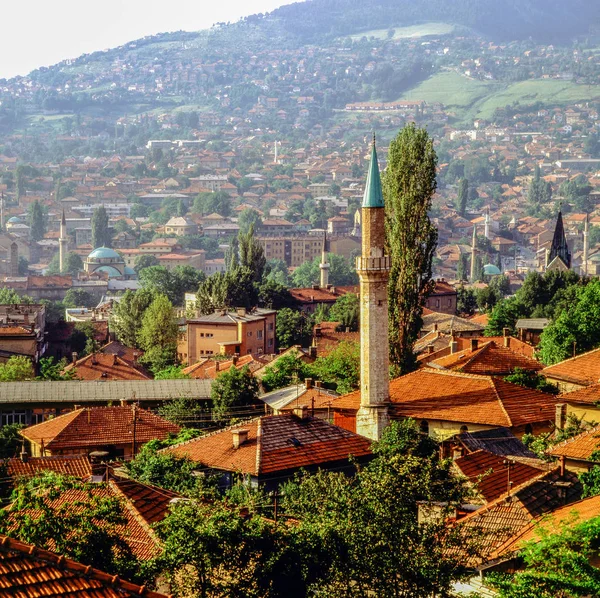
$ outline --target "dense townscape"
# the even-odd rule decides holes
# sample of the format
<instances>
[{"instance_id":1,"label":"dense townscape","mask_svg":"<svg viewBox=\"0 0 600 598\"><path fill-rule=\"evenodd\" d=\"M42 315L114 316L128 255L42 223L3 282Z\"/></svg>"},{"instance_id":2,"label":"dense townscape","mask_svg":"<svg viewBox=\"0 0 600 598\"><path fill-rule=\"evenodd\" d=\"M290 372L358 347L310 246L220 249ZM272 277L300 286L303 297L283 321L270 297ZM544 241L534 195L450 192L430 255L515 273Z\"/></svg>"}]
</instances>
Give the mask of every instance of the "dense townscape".
<instances>
[{"instance_id":1,"label":"dense townscape","mask_svg":"<svg viewBox=\"0 0 600 598\"><path fill-rule=\"evenodd\" d=\"M311 0L201 31L158 34L0 82L0 510L0 596L142 597L421 597L524 598L600 596L600 317L600 14L596 7L574 0L571 9L538 1L437 2Z\"/></svg>"}]
</instances>

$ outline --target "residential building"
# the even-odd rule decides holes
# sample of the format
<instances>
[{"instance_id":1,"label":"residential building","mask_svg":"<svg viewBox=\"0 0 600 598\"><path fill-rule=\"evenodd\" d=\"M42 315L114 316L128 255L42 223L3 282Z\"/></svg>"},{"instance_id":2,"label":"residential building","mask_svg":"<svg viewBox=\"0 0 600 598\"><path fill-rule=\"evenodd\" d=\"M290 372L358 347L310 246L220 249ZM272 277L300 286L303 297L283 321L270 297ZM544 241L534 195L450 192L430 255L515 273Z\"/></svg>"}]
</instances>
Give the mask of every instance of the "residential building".
<instances>
[{"instance_id":1,"label":"residential building","mask_svg":"<svg viewBox=\"0 0 600 598\"><path fill-rule=\"evenodd\" d=\"M198 233L198 225L190 219L186 217L172 217L165 225L165 234L172 234L179 236L194 235Z\"/></svg>"},{"instance_id":2,"label":"residential building","mask_svg":"<svg viewBox=\"0 0 600 598\"><path fill-rule=\"evenodd\" d=\"M39 304L8 304L0 306L0 362L5 362L13 356L24 356L29 358L36 365L39 360L45 353L47 348L46 329L46 306Z\"/></svg>"},{"instance_id":3,"label":"residential building","mask_svg":"<svg viewBox=\"0 0 600 598\"><path fill-rule=\"evenodd\" d=\"M424 307L434 312L452 315L456 315L457 299L457 290L443 279L438 279L435 283L433 290L427 298L425 302Z\"/></svg>"},{"instance_id":4,"label":"residential building","mask_svg":"<svg viewBox=\"0 0 600 598\"><path fill-rule=\"evenodd\" d=\"M181 361L188 364L193 364L207 356L216 355L243 355L250 354L255 355L270 354L275 352L276 340L275 336L276 310L257 308L251 311L239 307L236 311L218 310L211 314L187 320L184 325L185 329L178 342L178 356Z\"/></svg>"}]
</instances>

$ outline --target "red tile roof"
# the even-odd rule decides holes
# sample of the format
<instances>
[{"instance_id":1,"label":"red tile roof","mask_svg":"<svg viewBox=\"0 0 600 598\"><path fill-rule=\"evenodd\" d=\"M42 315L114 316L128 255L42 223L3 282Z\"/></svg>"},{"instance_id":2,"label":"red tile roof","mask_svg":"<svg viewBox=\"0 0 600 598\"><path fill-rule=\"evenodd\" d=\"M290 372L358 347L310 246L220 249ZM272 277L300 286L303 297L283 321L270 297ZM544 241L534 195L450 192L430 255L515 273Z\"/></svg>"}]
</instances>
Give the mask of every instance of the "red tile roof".
<instances>
[{"instance_id":1,"label":"red tile roof","mask_svg":"<svg viewBox=\"0 0 600 598\"><path fill-rule=\"evenodd\" d=\"M275 416L266 416L163 450L181 457L185 456L207 467L229 471L240 472L256 476L272 474L312 466L324 466L329 463L346 461L350 455L360 458L371 455L371 443L368 439L318 419L311 418L301 419L293 415L287 414ZM233 448L232 430L248 430L248 440L237 449Z\"/></svg>"},{"instance_id":2,"label":"red tile roof","mask_svg":"<svg viewBox=\"0 0 600 598\"><path fill-rule=\"evenodd\" d=\"M536 467L482 450L478 450L455 460L454 465L471 483L475 485L485 502L491 502L509 491L509 483L515 487L520 486L527 481L540 475L541 469ZM510 473L508 470L510 465Z\"/></svg>"},{"instance_id":3,"label":"red tile roof","mask_svg":"<svg viewBox=\"0 0 600 598\"><path fill-rule=\"evenodd\" d=\"M213 379L234 366L234 360L217 360L208 358L187 367L182 370L183 373L194 379ZM238 370L248 365L251 373L264 366L267 362L256 356L249 354L238 358L235 366Z\"/></svg>"},{"instance_id":4,"label":"red tile roof","mask_svg":"<svg viewBox=\"0 0 600 598\"><path fill-rule=\"evenodd\" d=\"M579 403L593 405L595 406L600 400L600 383L596 383L576 390L560 394L558 397L562 402L569 403Z\"/></svg>"},{"instance_id":5,"label":"red tile roof","mask_svg":"<svg viewBox=\"0 0 600 598\"><path fill-rule=\"evenodd\" d=\"M359 286L349 286L339 287L335 286L329 290L320 288L315 289L311 288L302 288L290 289L290 294L296 302L303 303L335 302L339 297L349 293L359 294Z\"/></svg>"},{"instance_id":6,"label":"red tile roof","mask_svg":"<svg viewBox=\"0 0 600 598\"><path fill-rule=\"evenodd\" d=\"M600 426L597 426L574 437L568 439L548 449L547 454L557 457L563 456L570 459L588 461L592 455L596 451L600 450Z\"/></svg>"},{"instance_id":7,"label":"red tile roof","mask_svg":"<svg viewBox=\"0 0 600 598\"><path fill-rule=\"evenodd\" d=\"M116 354L107 354L99 352L89 355L67 366L64 371L70 371L74 369L76 374L76 378L82 380L147 380L152 378L141 367L133 364L123 359Z\"/></svg>"},{"instance_id":8,"label":"red tile roof","mask_svg":"<svg viewBox=\"0 0 600 598\"><path fill-rule=\"evenodd\" d=\"M515 352L509 347L505 347L493 341L488 341L473 351L469 348L440 358L430 363L440 367L472 374L493 375L507 375L511 373L517 368L534 371L543 370L543 365L538 361Z\"/></svg>"},{"instance_id":9,"label":"red tile roof","mask_svg":"<svg viewBox=\"0 0 600 598\"><path fill-rule=\"evenodd\" d=\"M31 545L0 535L0 597L30 597L109 598L167 598L162 594L151 591L144 587L122 580L118 576L110 575L85 565Z\"/></svg>"},{"instance_id":10,"label":"red tile roof","mask_svg":"<svg viewBox=\"0 0 600 598\"><path fill-rule=\"evenodd\" d=\"M600 349L596 349L542 369L541 374L549 378L561 380L583 386L588 386L600 381Z\"/></svg>"},{"instance_id":11,"label":"red tile roof","mask_svg":"<svg viewBox=\"0 0 600 598\"><path fill-rule=\"evenodd\" d=\"M62 456L30 457L25 461L19 458L13 458L8 460L7 465L7 474L13 478L33 476L44 471L52 471L58 473L83 479L88 479L92 474L92 468L88 456L77 455L71 456Z\"/></svg>"},{"instance_id":12,"label":"red tile roof","mask_svg":"<svg viewBox=\"0 0 600 598\"><path fill-rule=\"evenodd\" d=\"M535 390L509 383L497 378L425 368L390 381L391 417L407 417L505 427L521 426L529 424L554 421L557 397ZM332 401L332 409L358 410L360 403L360 391L356 391Z\"/></svg>"},{"instance_id":13,"label":"red tile roof","mask_svg":"<svg viewBox=\"0 0 600 598\"><path fill-rule=\"evenodd\" d=\"M360 342L360 332L337 332L336 329L339 324L338 322L323 322L313 328L313 346L317 346L317 357L325 357L342 342Z\"/></svg>"},{"instance_id":14,"label":"red tile roof","mask_svg":"<svg viewBox=\"0 0 600 598\"><path fill-rule=\"evenodd\" d=\"M164 439L171 433L179 433L180 427L148 411L132 405L115 407L83 408L19 431L25 438L52 451L67 450L132 443L133 439L134 413L135 415L136 441L138 446L153 439Z\"/></svg>"}]
</instances>

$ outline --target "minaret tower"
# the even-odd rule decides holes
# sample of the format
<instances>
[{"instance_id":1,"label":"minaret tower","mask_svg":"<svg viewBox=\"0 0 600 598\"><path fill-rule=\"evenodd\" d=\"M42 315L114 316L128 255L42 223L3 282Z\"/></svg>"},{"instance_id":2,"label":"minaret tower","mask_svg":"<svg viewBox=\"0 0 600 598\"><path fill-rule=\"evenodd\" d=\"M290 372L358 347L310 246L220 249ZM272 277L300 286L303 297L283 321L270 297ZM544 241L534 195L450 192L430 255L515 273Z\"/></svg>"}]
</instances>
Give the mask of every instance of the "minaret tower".
<instances>
[{"instance_id":1,"label":"minaret tower","mask_svg":"<svg viewBox=\"0 0 600 598\"><path fill-rule=\"evenodd\" d=\"M65 264L67 249L67 244L68 240L67 236L66 221L64 209L63 208L60 226L59 245L59 259L60 271L64 272L65 268Z\"/></svg>"},{"instance_id":2,"label":"minaret tower","mask_svg":"<svg viewBox=\"0 0 600 598\"><path fill-rule=\"evenodd\" d=\"M388 408L389 398L388 284L391 261L389 256L385 255L385 211L374 136L370 164L361 212L362 228L362 252L356 263L360 282L360 298L361 406L357 414L356 429L357 433L377 441L389 422Z\"/></svg>"},{"instance_id":3,"label":"minaret tower","mask_svg":"<svg viewBox=\"0 0 600 598\"><path fill-rule=\"evenodd\" d=\"M324 232L322 248L322 253L320 267L320 288L326 289L329 283L329 273L330 265L328 262L328 249L327 234L326 229Z\"/></svg>"},{"instance_id":4,"label":"minaret tower","mask_svg":"<svg viewBox=\"0 0 600 598\"><path fill-rule=\"evenodd\" d=\"M486 213L485 217L484 226L484 235L486 239L490 239L490 220L489 209Z\"/></svg>"},{"instance_id":5,"label":"minaret tower","mask_svg":"<svg viewBox=\"0 0 600 598\"><path fill-rule=\"evenodd\" d=\"M470 279L471 282L475 282L476 272L476 267L477 245L477 227L478 226L474 225L473 230L471 252Z\"/></svg>"}]
</instances>

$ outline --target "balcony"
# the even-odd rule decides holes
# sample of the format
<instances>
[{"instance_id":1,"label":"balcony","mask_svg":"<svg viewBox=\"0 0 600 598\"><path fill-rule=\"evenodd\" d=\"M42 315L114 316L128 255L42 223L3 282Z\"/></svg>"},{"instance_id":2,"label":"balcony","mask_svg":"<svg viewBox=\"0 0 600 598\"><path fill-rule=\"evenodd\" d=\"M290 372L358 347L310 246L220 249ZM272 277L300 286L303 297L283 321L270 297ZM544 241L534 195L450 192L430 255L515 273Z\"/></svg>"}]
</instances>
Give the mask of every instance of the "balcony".
<instances>
[{"instance_id":1,"label":"balcony","mask_svg":"<svg viewBox=\"0 0 600 598\"><path fill-rule=\"evenodd\" d=\"M384 256L380 257L366 257L368 258L358 257L356 259L356 269L359 271L385 271L390 269L391 265L391 260L389 256Z\"/></svg>"}]
</instances>

